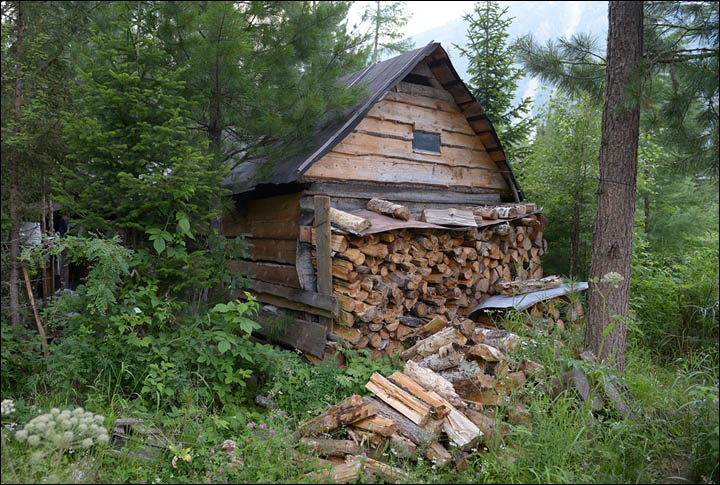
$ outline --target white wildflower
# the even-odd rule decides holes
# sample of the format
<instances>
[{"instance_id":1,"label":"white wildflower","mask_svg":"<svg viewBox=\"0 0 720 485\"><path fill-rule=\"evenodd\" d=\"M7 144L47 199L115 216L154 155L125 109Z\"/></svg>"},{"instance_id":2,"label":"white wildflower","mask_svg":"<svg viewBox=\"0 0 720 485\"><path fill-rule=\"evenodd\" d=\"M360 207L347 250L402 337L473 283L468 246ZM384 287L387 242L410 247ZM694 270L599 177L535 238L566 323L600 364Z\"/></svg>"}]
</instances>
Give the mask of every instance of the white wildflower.
<instances>
[{"instance_id":1,"label":"white wildflower","mask_svg":"<svg viewBox=\"0 0 720 485\"><path fill-rule=\"evenodd\" d=\"M27 439L28 435L28 431L23 429L24 430L20 430L15 433L15 437L18 441L22 442Z\"/></svg>"},{"instance_id":2,"label":"white wildflower","mask_svg":"<svg viewBox=\"0 0 720 485\"><path fill-rule=\"evenodd\" d=\"M27 438L28 443L32 446L37 446L40 442L40 437L37 435L32 435Z\"/></svg>"},{"instance_id":3,"label":"white wildflower","mask_svg":"<svg viewBox=\"0 0 720 485\"><path fill-rule=\"evenodd\" d=\"M615 271L606 273L601 279L600 282L610 284L614 287L612 288L617 288L619 283L624 280L624 277Z\"/></svg>"},{"instance_id":4,"label":"white wildflower","mask_svg":"<svg viewBox=\"0 0 720 485\"><path fill-rule=\"evenodd\" d=\"M14 401L10 399L4 399L0 404L0 415L4 416L8 416L16 411L15 407L14 406Z\"/></svg>"},{"instance_id":5,"label":"white wildflower","mask_svg":"<svg viewBox=\"0 0 720 485\"><path fill-rule=\"evenodd\" d=\"M82 439L81 446L84 448L89 448L91 445L92 447L93 442L92 438L87 438L83 440Z\"/></svg>"}]
</instances>

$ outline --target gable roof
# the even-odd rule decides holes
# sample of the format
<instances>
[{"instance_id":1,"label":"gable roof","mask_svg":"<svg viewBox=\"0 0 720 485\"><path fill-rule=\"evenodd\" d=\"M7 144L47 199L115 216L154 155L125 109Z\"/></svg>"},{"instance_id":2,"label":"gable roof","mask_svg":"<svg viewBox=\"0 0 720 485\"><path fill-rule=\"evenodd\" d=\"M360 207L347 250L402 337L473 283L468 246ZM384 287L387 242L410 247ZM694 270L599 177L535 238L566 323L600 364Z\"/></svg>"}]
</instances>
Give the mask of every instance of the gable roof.
<instances>
[{"instance_id":1,"label":"gable roof","mask_svg":"<svg viewBox=\"0 0 720 485\"><path fill-rule=\"evenodd\" d=\"M518 200L523 200L524 196L511 168L495 130L483 109L454 69L446 52L439 43L430 42L426 46L378 63L340 78L339 82L349 87L360 85L365 86L367 95L353 106L346 109L336 122L318 131L312 138L310 148L273 163L268 173L262 173L263 160L251 159L240 164L232 170L223 183L234 195L265 186L291 183L297 181L313 163L320 159L352 132L373 106L377 102L408 75L423 59L440 83L451 95L473 130L481 139L489 155L501 171L509 186Z\"/></svg>"}]
</instances>

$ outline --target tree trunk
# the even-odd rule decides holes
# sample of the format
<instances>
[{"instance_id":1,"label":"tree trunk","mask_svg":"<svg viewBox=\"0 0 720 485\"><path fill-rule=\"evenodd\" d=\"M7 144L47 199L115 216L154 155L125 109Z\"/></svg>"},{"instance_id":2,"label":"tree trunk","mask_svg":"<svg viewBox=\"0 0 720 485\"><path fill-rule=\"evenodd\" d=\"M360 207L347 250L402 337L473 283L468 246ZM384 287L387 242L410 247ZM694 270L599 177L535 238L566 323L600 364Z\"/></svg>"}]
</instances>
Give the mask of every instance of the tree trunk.
<instances>
[{"instance_id":1,"label":"tree trunk","mask_svg":"<svg viewBox=\"0 0 720 485\"><path fill-rule=\"evenodd\" d=\"M10 156L10 188L9 209L11 222L10 247L10 262L11 266L9 291L11 314L11 323L14 327L18 327L20 323L19 304L19 294L18 287L19 283L20 223L18 212L19 200L19 155L17 151ZM19 135L22 97L23 32L23 11L22 2L16 2L17 16L17 34L16 49L17 61L16 66L17 74L14 97L14 111L16 122L14 133Z\"/></svg>"},{"instance_id":2,"label":"tree trunk","mask_svg":"<svg viewBox=\"0 0 720 485\"><path fill-rule=\"evenodd\" d=\"M375 30L374 45L372 59L372 64L377 62L378 55L379 33L381 20L380 22L380 1L376 1L376 21Z\"/></svg>"},{"instance_id":3,"label":"tree trunk","mask_svg":"<svg viewBox=\"0 0 720 485\"><path fill-rule=\"evenodd\" d=\"M603 109L601 146L599 153L599 183L597 193L597 209L594 228L590 280L594 280L589 297L588 321L585 336L585 348L594 352L600 360L607 360L617 369L622 372L625 366L625 350L626 326L622 320L627 315L631 266L637 171L637 154L639 127L639 108L630 98L637 98L639 93L628 92L627 87L641 58L642 40L643 2L616 1L609 4L609 16L607 78L606 96ZM609 272L618 272L624 279L615 287L602 279ZM603 339L603 331L614 322L614 327Z\"/></svg>"}]
</instances>

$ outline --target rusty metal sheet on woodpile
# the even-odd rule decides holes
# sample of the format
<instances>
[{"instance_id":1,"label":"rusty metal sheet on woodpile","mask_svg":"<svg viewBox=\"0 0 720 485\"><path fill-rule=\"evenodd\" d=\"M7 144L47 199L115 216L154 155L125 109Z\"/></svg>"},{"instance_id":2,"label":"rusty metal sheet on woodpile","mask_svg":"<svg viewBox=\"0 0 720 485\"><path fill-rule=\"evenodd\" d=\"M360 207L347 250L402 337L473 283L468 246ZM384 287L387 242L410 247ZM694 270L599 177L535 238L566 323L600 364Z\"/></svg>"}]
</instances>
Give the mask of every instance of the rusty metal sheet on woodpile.
<instances>
[{"instance_id":1,"label":"rusty metal sheet on woodpile","mask_svg":"<svg viewBox=\"0 0 720 485\"><path fill-rule=\"evenodd\" d=\"M564 284L557 288L547 289L515 296L505 295L494 295L483 302L470 312L467 318L472 318L473 314L485 309L503 309L512 307L519 311L523 310L530 307L539 302L559 297L567 294L573 291L583 291L588 289L588 282L579 282L574 285Z\"/></svg>"}]
</instances>

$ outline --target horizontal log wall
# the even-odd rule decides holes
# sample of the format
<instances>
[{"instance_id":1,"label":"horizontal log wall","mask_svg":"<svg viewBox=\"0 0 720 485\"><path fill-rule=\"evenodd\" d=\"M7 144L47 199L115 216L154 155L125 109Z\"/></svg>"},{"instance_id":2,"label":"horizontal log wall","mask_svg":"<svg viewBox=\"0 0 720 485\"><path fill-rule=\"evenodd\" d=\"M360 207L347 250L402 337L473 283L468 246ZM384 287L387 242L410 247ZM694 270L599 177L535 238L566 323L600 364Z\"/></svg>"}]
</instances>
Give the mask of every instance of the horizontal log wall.
<instances>
[{"instance_id":1,"label":"horizontal log wall","mask_svg":"<svg viewBox=\"0 0 720 485\"><path fill-rule=\"evenodd\" d=\"M371 182L388 182L398 184L414 184L437 187L456 187L486 190L507 196L511 193L505 179L493 160L492 154L487 152L480 136L476 135L463 114L446 91L428 86L423 86L401 82L394 91L390 92L370 110L368 114L346 138L321 159L312 165L304 175L304 180L341 180ZM414 130L440 133L441 154L413 150L412 142Z\"/></svg>"},{"instance_id":2,"label":"horizontal log wall","mask_svg":"<svg viewBox=\"0 0 720 485\"><path fill-rule=\"evenodd\" d=\"M301 287L296 268L298 229L298 220L300 212L300 193L296 193L260 199L240 202L223 218L223 233L227 238L247 234L247 240L251 245L248 251L250 259L233 262L233 268L255 276L256 280L297 288Z\"/></svg>"}]
</instances>

